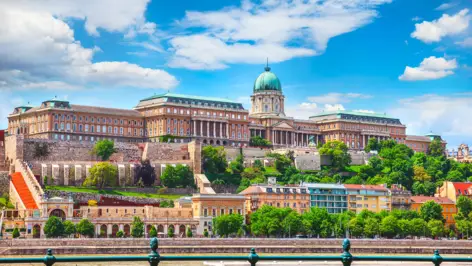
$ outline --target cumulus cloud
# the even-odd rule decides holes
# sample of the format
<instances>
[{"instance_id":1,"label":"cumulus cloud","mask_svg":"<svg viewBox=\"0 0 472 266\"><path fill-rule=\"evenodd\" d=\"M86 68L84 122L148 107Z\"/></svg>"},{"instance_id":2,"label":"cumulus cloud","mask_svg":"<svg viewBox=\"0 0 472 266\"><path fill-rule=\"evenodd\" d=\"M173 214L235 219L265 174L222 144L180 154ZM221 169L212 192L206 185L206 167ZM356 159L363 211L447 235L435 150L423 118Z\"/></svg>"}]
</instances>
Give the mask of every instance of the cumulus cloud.
<instances>
[{"instance_id":1,"label":"cumulus cloud","mask_svg":"<svg viewBox=\"0 0 472 266\"><path fill-rule=\"evenodd\" d=\"M372 110L358 109L354 110L352 111L363 113L372 114L376 113Z\"/></svg>"},{"instance_id":2,"label":"cumulus cloud","mask_svg":"<svg viewBox=\"0 0 472 266\"><path fill-rule=\"evenodd\" d=\"M351 102L354 99L368 99L372 97L371 95L362 94L358 93L329 93L324 95L314 96L308 97L309 101L316 103L328 104L345 103Z\"/></svg>"},{"instance_id":3,"label":"cumulus cloud","mask_svg":"<svg viewBox=\"0 0 472 266\"><path fill-rule=\"evenodd\" d=\"M472 95L468 94L445 96L430 94L432 95L424 95L416 97L403 99L399 101L395 108L388 113L396 117L400 117L402 121L407 127L408 134L423 135L431 131L436 132L445 136L447 141L453 146L460 144L460 142L472 143L472 138L470 134L472 131L472 123L470 123L470 115L472 112Z\"/></svg>"},{"instance_id":4,"label":"cumulus cloud","mask_svg":"<svg viewBox=\"0 0 472 266\"><path fill-rule=\"evenodd\" d=\"M94 54L101 50L97 47L85 48L74 37L74 33L67 23L49 13L40 11L32 11L31 8L17 9L14 4L7 7L4 0L0 5L0 81L5 84L1 88L17 89L40 88L65 89L95 83L99 84L105 87L123 86L168 89L176 86L178 82L175 77L162 70L145 68L126 62L92 62ZM119 29L121 24L109 24L104 20L92 20L93 25L109 29ZM28 1L17 1L21 3Z\"/></svg>"},{"instance_id":5,"label":"cumulus cloud","mask_svg":"<svg viewBox=\"0 0 472 266\"><path fill-rule=\"evenodd\" d=\"M325 50L330 39L345 33L353 31L371 22L378 15L376 8L380 5L391 2L391 0L359 0L341 1L335 0L311 1L264 0L257 3L246 0L238 7L227 7L219 11L199 12L186 12L186 17L177 24L187 29L198 29L198 33L185 36L177 36L171 39L170 44L173 55L168 65L172 67L180 67L194 69L218 69L225 68L228 64L241 63L262 63L268 56L272 62L280 62L296 57L317 55Z\"/></svg>"},{"instance_id":6,"label":"cumulus cloud","mask_svg":"<svg viewBox=\"0 0 472 266\"><path fill-rule=\"evenodd\" d=\"M454 74L453 70L457 68L457 63L455 59L448 60L442 57L436 58L438 57L431 56L423 60L418 67L406 67L403 74L398 79L405 81L430 80L438 79Z\"/></svg>"},{"instance_id":7,"label":"cumulus cloud","mask_svg":"<svg viewBox=\"0 0 472 266\"><path fill-rule=\"evenodd\" d=\"M84 21L85 28L90 35L99 35L98 29L102 29L111 32L126 32L131 30L142 33L144 32L148 33L155 29L155 24L146 22L144 16L147 5L150 0L102 0L98 1L92 0L83 0L79 1L71 0L46 0L42 1L30 0L2 0L0 4L0 9L14 9L39 13L45 13L50 14L62 20L67 19L79 19Z\"/></svg>"},{"instance_id":8,"label":"cumulus cloud","mask_svg":"<svg viewBox=\"0 0 472 266\"><path fill-rule=\"evenodd\" d=\"M307 119L311 116L324 112L328 112L341 110L345 110L344 106L341 104L330 104L318 105L317 103L309 102L304 102L300 104L292 106L288 106L285 108L287 116L293 117L299 119Z\"/></svg>"},{"instance_id":9,"label":"cumulus cloud","mask_svg":"<svg viewBox=\"0 0 472 266\"><path fill-rule=\"evenodd\" d=\"M411 35L412 38L418 39L426 43L439 42L443 37L456 35L462 33L468 28L471 17L468 9L464 9L453 15L443 14L439 19L431 21L424 21L420 23L415 24L415 31Z\"/></svg>"}]
</instances>

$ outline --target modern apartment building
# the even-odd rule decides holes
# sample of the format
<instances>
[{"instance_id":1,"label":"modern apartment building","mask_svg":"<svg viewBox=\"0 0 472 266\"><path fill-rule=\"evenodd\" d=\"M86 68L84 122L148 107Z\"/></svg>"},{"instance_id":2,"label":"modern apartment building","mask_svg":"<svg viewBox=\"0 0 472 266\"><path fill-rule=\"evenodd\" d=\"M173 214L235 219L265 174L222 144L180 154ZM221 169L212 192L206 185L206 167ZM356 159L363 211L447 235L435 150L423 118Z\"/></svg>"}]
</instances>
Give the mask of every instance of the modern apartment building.
<instances>
[{"instance_id":1,"label":"modern apartment building","mask_svg":"<svg viewBox=\"0 0 472 266\"><path fill-rule=\"evenodd\" d=\"M379 212L383 210L387 211L391 211L391 197L390 192L385 186L381 185L366 185L348 184L343 185L347 190L348 198L348 209L354 212L358 213L365 209L375 212Z\"/></svg>"},{"instance_id":2,"label":"modern apartment building","mask_svg":"<svg viewBox=\"0 0 472 266\"><path fill-rule=\"evenodd\" d=\"M341 213L347 210L348 205L347 198L347 189L342 185L334 184L312 183L302 183L302 186L307 188L309 192L310 196L310 207L325 208L327 209L328 213Z\"/></svg>"}]
</instances>

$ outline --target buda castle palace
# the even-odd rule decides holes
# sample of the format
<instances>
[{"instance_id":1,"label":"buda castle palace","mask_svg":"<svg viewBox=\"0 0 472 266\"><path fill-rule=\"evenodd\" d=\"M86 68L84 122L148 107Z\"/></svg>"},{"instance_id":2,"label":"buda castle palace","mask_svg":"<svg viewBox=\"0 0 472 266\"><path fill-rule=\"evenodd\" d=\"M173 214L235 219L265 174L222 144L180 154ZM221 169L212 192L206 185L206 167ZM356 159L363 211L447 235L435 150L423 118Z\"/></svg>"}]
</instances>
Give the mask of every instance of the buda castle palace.
<instances>
[{"instance_id":1,"label":"buda castle palace","mask_svg":"<svg viewBox=\"0 0 472 266\"><path fill-rule=\"evenodd\" d=\"M7 133L11 135L22 135L26 138L37 138L72 141L88 141L92 142L103 139L127 142L158 142L164 136L172 136L173 141L186 142L193 140L199 140L204 144L247 147L252 136L259 136L268 140L276 147L304 147L313 146L333 140L344 141L350 149L359 150L364 148L369 138L375 138L379 140L392 139L400 143L404 143L416 151L426 151L431 139L438 136L432 134L425 136L406 136L406 126L401 123L399 119L380 114L345 111L323 112L302 120L286 116L285 111L285 98L280 81L267 65L264 72L258 76L254 83L250 110L245 109L241 103L225 99L167 93L152 96L141 100L132 110L79 105L73 104L65 100L54 99L43 101L40 106L27 105L16 107L8 117L9 122Z\"/></svg>"}]
</instances>

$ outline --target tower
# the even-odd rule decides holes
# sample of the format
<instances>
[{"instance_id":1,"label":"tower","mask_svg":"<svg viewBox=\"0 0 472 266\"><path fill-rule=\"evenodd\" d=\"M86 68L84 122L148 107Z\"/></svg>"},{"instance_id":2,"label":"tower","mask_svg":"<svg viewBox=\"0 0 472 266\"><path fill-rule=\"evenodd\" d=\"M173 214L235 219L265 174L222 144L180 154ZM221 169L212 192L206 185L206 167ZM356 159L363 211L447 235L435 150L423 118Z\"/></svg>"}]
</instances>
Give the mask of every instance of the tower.
<instances>
[{"instance_id":1,"label":"tower","mask_svg":"<svg viewBox=\"0 0 472 266\"><path fill-rule=\"evenodd\" d=\"M265 72L261 73L255 81L253 89L253 93L251 96L251 106L250 115L258 117L275 116L281 117L285 117L284 108L284 98L280 81L276 75L270 71L271 69L268 65L264 68Z\"/></svg>"}]
</instances>

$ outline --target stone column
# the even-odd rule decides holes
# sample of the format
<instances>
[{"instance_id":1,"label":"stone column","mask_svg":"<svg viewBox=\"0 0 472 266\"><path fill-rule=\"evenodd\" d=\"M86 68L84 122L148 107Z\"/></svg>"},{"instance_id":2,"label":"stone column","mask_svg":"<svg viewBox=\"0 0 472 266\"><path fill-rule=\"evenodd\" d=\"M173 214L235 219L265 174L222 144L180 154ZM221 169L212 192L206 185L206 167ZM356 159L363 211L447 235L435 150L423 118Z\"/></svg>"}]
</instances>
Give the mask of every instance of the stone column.
<instances>
[{"instance_id":1,"label":"stone column","mask_svg":"<svg viewBox=\"0 0 472 266\"><path fill-rule=\"evenodd\" d=\"M53 164L52 167L52 182L53 180L52 184L57 185L62 185L60 181L59 172L59 165Z\"/></svg>"},{"instance_id":2,"label":"stone column","mask_svg":"<svg viewBox=\"0 0 472 266\"><path fill-rule=\"evenodd\" d=\"M125 170L125 165L121 164L119 164L118 167L118 185L120 186L124 186L126 184L125 179L126 179Z\"/></svg>"},{"instance_id":3,"label":"stone column","mask_svg":"<svg viewBox=\"0 0 472 266\"><path fill-rule=\"evenodd\" d=\"M216 122L213 122L213 138L216 138Z\"/></svg>"},{"instance_id":4,"label":"stone column","mask_svg":"<svg viewBox=\"0 0 472 266\"><path fill-rule=\"evenodd\" d=\"M47 172L48 168L46 164L41 164L41 181L43 185L44 183L44 177L49 175L48 174Z\"/></svg>"},{"instance_id":5,"label":"stone column","mask_svg":"<svg viewBox=\"0 0 472 266\"><path fill-rule=\"evenodd\" d=\"M226 125L226 129L225 136L226 138L230 138L229 129L229 124L227 121Z\"/></svg>"},{"instance_id":6,"label":"stone column","mask_svg":"<svg viewBox=\"0 0 472 266\"><path fill-rule=\"evenodd\" d=\"M193 126L194 124L192 134L193 136L197 136L197 127L196 120L193 120Z\"/></svg>"},{"instance_id":7,"label":"stone column","mask_svg":"<svg viewBox=\"0 0 472 266\"><path fill-rule=\"evenodd\" d=\"M222 124L224 123L220 122L219 124L220 126L219 137L222 138L223 137L222 130Z\"/></svg>"},{"instance_id":8,"label":"stone column","mask_svg":"<svg viewBox=\"0 0 472 266\"><path fill-rule=\"evenodd\" d=\"M208 121L206 121L207 131L207 137L211 136L210 135L210 122Z\"/></svg>"},{"instance_id":9,"label":"stone column","mask_svg":"<svg viewBox=\"0 0 472 266\"><path fill-rule=\"evenodd\" d=\"M67 186L69 185L69 165L65 165L63 166L64 174L64 185Z\"/></svg>"},{"instance_id":10,"label":"stone column","mask_svg":"<svg viewBox=\"0 0 472 266\"><path fill-rule=\"evenodd\" d=\"M75 165L75 185L79 185L81 184L82 176L82 166L80 165Z\"/></svg>"},{"instance_id":11,"label":"stone column","mask_svg":"<svg viewBox=\"0 0 472 266\"><path fill-rule=\"evenodd\" d=\"M203 121L202 120L198 121L200 122L200 129L199 136L203 136Z\"/></svg>"}]
</instances>

